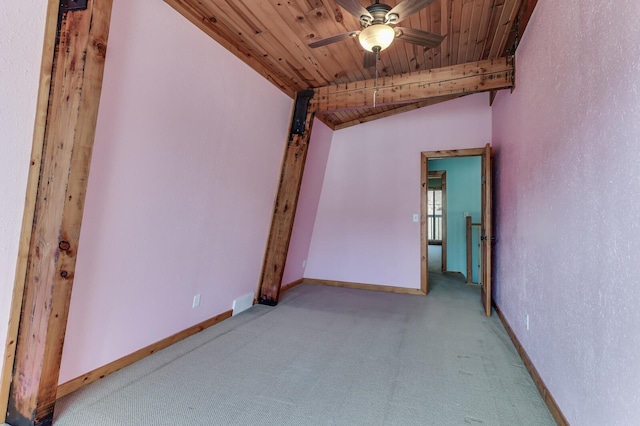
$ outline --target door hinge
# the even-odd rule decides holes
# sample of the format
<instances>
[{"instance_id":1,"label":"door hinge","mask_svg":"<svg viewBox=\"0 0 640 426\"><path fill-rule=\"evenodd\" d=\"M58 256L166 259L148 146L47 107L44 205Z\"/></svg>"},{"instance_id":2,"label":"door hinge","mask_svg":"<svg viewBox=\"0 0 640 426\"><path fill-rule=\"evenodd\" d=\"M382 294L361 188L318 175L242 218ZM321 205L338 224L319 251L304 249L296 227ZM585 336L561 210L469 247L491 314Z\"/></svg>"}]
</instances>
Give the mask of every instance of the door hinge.
<instances>
[{"instance_id":1,"label":"door hinge","mask_svg":"<svg viewBox=\"0 0 640 426\"><path fill-rule=\"evenodd\" d=\"M88 6L87 5L87 0L61 0L60 9L61 13L65 13L65 12L77 10L86 10Z\"/></svg>"}]
</instances>

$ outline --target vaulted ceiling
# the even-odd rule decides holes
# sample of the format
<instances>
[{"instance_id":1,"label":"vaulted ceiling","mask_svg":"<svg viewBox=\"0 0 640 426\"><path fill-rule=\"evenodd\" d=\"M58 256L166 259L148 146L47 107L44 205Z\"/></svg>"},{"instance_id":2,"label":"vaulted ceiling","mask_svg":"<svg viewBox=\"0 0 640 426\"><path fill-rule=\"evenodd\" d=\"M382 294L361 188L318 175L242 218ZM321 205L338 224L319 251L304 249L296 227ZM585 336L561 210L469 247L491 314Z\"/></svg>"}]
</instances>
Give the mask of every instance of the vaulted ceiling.
<instances>
[{"instance_id":1,"label":"vaulted ceiling","mask_svg":"<svg viewBox=\"0 0 640 426\"><path fill-rule=\"evenodd\" d=\"M438 47L428 48L397 39L381 53L377 67L364 68L363 62L364 50L356 37L347 37L339 42L316 48L308 47L312 42L341 33L360 30L359 19L338 4L359 4L355 0L278 0L164 0L181 14L291 97L297 92L309 89L323 90L325 100L341 90L350 101L341 103L330 99L318 111L317 116L332 128L338 129L477 92L492 91L513 86L515 67L510 58L538 0L437 0L403 20L399 25L441 35L445 37ZM381 96L374 108L374 90L376 94L397 93L395 97ZM402 0L384 0L391 8ZM364 8L375 2L368 0L360 0ZM403 0L409 3L420 3L422 0Z\"/></svg>"}]
</instances>

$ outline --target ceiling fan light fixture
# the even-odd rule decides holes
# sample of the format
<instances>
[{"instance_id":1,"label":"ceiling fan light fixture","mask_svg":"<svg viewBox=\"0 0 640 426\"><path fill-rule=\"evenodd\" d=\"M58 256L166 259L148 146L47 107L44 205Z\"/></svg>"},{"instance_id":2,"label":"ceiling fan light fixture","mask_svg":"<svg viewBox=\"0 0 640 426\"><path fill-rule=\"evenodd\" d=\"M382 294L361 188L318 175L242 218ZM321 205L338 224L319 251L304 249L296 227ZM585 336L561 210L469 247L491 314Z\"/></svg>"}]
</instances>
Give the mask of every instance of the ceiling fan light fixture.
<instances>
[{"instance_id":1,"label":"ceiling fan light fixture","mask_svg":"<svg viewBox=\"0 0 640 426\"><path fill-rule=\"evenodd\" d=\"M395 36L395 31L391 26L384 24L373 24L363 29L358 36L361 46L366 50L370 52L380 51L385 49L391 45Z\"/></svg>"}]
</instances>

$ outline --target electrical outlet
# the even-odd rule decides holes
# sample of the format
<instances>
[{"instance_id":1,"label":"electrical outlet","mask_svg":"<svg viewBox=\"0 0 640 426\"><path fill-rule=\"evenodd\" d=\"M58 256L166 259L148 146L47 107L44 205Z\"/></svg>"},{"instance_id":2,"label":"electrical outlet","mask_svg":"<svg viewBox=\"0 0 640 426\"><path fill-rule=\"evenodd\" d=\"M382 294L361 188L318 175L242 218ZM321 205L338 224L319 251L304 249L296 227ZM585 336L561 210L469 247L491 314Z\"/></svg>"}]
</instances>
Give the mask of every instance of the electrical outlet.
<instances>
[{"instance_id":1,"label":"electrical outlet","mask_svg":"<svg viewBox=\"0 0 640 426\"><path fill-rule=\"evenodd\" d=\"M419 214L413 214L413 218L412 218L414 223L417 223L419 220Z\"/></svg>"},{"instance_id":2,"label":"electrical outlet","mask_svg":"<svg viewBox=\"0 0 640 426\"><path fill-rule=\"evenodd\" d=\"M529 316L528 314L525 316L526 330L529 330L530 329L530 325Z\"/></svg>"},{"instance_id":3,"label":"electrical outlet","mask_svg":"<svg viewBox=\"0 0 640 426\"><path fill-rule=\"evenodd\" d=\"M193 297L192 308L195 308L199 306L200 304L200 300L201 296L202 295L198 294Z\"/></svg>"},{"instance_id":4,"label":"electrical outlet","mask_svg":"<svg viewBox=\"0 0 640 426\"><path fill-rule=\"evenodd\" d=\"M306 266L306 260L303 260L302 264L302 268L305 268Z\"/></svg>"}]
</instances>

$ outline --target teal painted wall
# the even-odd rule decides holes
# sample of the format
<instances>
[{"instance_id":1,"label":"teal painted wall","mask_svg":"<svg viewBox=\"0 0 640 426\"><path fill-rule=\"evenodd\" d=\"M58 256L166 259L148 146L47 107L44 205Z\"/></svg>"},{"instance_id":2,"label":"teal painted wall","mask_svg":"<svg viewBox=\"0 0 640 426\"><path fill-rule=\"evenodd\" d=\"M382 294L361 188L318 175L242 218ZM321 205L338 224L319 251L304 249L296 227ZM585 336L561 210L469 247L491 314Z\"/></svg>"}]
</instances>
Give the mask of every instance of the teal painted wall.
<instances>
[{"instance_id":1,"label":"teal painted wall","mask_svg":"<svg viewBox=\"0 0 640 426\"><path fill-rule=\"evenodd\" d=\"M447 271L461 272L466 278L466 233L465 212L472 216L472 222L480 224L481 218L481 157L463 157L429 160L428 171L446 171L447 236ZM473 281L478 283L478 246L477 228L474 227L473 256Z\"/></svg>"}]
</instances>

